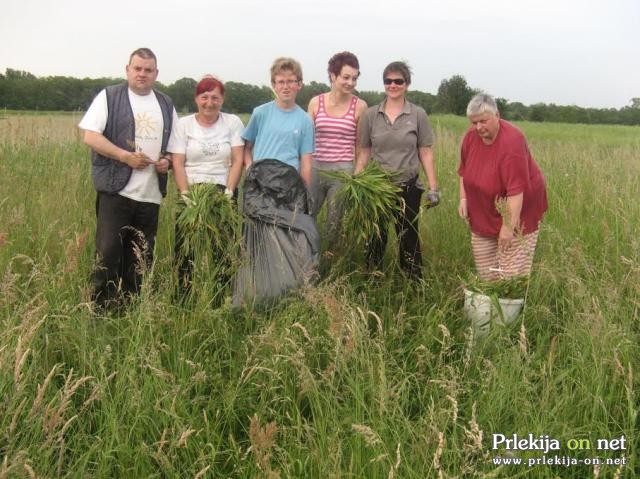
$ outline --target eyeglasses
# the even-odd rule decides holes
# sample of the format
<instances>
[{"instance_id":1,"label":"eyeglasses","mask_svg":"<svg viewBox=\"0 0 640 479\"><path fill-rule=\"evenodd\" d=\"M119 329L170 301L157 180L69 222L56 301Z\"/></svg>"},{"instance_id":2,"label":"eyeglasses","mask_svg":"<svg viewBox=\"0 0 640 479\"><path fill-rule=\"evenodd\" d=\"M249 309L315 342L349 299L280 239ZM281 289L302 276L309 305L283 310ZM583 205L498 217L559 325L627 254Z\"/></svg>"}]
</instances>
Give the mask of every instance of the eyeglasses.
<instances>
[{"instance_id":1,"label":"eyeglasses","mask_svg":"<svg viewBox=\"0 0 640 479\"><path fill-rule=\"evenodd\" d=\"M298 80L279 80L273 83L280 88L285 87L283 86L291 87L299 84Z\"/></svg>"},{"instance_id":2,"label":"eyeglasses","mask_svg":"<svg viewBox=\"0 0 640 479\"><path fill-rule=\"evenodd\" d=\"M385 86L386 85L391 85L392 83L398 85L403 85L405 84L405 80L401 78L384 78L383 82Z\"/></svg>"}]
</instances>

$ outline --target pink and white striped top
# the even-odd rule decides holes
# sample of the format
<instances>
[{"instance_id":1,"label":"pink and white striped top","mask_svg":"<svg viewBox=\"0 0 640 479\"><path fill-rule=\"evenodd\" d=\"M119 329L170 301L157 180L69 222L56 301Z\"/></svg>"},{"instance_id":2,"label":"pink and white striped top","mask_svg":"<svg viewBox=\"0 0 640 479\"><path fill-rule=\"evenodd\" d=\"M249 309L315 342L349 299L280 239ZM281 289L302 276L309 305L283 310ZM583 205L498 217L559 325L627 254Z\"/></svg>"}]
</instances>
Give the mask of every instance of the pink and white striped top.
<instances>
[{"instance_id":1,"label":"pink and white striped top","mask_svg":"<svg viewBox=\"0 0 640 479\"><path fill-rule=\"evenodd\" d=\"M319 107L315 119L315 151L313 154L313 160L324 162L332 162L353 161L355 157L356 131L357 127L355 115L358 98L353 96L347 112L341 117L332 117L326 112L325 105L325 94L319 95Z\"/></svg>"}]
</instances>

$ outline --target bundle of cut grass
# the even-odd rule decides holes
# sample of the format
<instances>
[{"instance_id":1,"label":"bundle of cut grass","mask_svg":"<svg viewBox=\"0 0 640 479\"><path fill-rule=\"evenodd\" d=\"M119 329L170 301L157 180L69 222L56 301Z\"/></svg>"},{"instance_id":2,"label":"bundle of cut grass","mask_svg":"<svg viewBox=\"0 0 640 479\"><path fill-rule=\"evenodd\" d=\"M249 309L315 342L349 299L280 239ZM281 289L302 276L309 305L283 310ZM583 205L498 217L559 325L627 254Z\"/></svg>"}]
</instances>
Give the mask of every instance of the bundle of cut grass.
<instances>
[{"instance_id":1,"label":"bundle of cut grass","mask_svg":"<svg viewBox=\"0 0 640 479\"><path fill-rule=\"evenodd\" d=\"M180 249L179 254L193 262L195 273L213 279L223 277L229 277L234 273L239 261L241 238L241 216L230 199L214 184L197 184L192 186L182 199L183 207L179 210L176 221L180 237Z\"/></svg>"},{"instance_id":2,"label":"bundle of cut grass","mask_svg":"<svg viewBox=\"0 0 640 479\"><path fill-rule=\"evenodd\" d=\"M528 290L529 280L529 276L519 276L511 278L498 279L490 281L481 279L475 275L470 275L466 281L463 281L465 287L471 291L488 296L506 299L518 299L525 298Z\"/></svg>"},{"instance_id":3,"label":"bundle of cut grass","mask_svg":"<svg viewBox=\"0 0 640 479\"><path fill-rule=\"evenodd\" d=\"M403 207L398 198L399 188L390 181L390 175L375 162L371 161L365 169L355 176L343 171L320 173L339 180L343 184L338 194L339 200L344 204L343 231L349 237L366 242L375 236L379 237L381 232L380 227L388 224Z\"/></svg>"}]
</instances>

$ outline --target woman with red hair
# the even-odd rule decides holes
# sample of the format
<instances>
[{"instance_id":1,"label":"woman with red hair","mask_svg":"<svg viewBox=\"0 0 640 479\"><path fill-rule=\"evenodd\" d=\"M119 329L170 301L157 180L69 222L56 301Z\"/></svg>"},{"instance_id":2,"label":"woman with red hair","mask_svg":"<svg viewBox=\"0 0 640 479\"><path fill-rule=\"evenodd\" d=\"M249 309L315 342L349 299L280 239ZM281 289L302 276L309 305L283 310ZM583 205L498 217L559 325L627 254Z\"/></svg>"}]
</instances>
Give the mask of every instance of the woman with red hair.
<instances>
[{"instance_id":1,"label":"woman with red hair","mask_svg":"<svg viewBox=\"0 0 640 479\"><path fill-rule=\"evenodd\" d=\"M242 174L244 145L244 141L241 136L244 126L241 120L235 115L222 112L225 88L222 82L213 76L207 75L196 85L194 100L198 109L197 113L181 118L178 122L176 132L176 146L172 151L172 161L175 181L179 192L187 204L186 194L191 185L202 183L214 184L230 198L233 196ZM191 266L189 258L183 258L179 267L180 283L189 290ZM176 253L179 258L182 239L182 233L176 229Z\"/></svg>"},{"instance_id":2,"label":"woman with red hair","mask_svg":"<svg viewBox=\"0 0 640 479\"><path fill-rule=\"evenodd\" d=\"M213 76L206 76L196 85L195 98L198 112L180 119L177 126L177 146L173 152L172 159L175 181L180 194L186 194L190 185L198 183L212 183L222 186L228 196L232 196L239 182L242 172L242 163L244 144L241 134L244 127L241 120L235 115L222 112L221 108L224 102L224 84Z\"/></svg>"}]
</instances>

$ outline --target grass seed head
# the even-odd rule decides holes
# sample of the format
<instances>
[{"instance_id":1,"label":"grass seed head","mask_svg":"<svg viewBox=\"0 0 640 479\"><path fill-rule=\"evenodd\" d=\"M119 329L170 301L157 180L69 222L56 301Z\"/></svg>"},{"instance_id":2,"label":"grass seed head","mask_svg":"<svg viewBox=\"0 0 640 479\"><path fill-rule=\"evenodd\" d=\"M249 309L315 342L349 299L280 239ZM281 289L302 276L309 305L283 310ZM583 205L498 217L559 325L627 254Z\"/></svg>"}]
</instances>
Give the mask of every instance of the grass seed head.
<instances>
[{"instance_id":1,"label":"grass seed head","mask_svg":"<svg viewBox=\"0 0 640 479\"><path fill-rule=\"evenodd\" d=\"M262 427L256 413L250 420L250 425L249 434L252 450L256 459L256 462L261 471L269 476L274 474L278 477L277 471L272 471L270 462L271 456L271 451L274 447L276 443L278 428L275 422L271 422Z\"/></svg>"},{"instance_id":2,"label":"grass seed head","mask_svg":"<svg viewBox=\"0 0 640 479\"><path fill-rule=\"evenodd\" d=\"M360 424L352 424L352 429L358 433L363 437L365 441L368 446L374 446L383 442L380 437L373 429L368 426Z\"/></svg>"}]
</instances>

